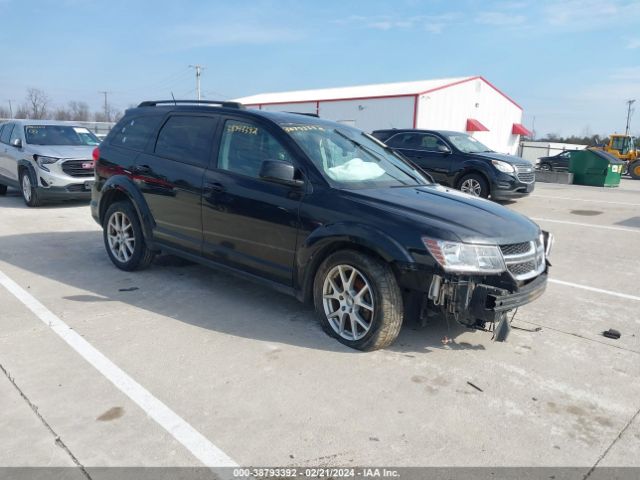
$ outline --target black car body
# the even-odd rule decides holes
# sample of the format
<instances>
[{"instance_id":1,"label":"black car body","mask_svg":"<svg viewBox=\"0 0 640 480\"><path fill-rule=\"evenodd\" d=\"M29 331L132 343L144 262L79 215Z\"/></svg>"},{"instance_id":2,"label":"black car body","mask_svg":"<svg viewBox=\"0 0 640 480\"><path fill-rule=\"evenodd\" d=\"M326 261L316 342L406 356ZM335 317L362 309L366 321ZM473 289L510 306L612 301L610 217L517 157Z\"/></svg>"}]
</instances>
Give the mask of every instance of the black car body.
<instances>
[{"instance_id":1,"label":"black car body","mask_svg":"<svg viewBox=\"0 0 640 480\"><path fill-rule=\"evenodd\" d=\"M208 106L189 104L166 105L148 102L128 111L96 151L96 176L91 205L92 215L103 228L106 250L116 266L128 271L148 265L157 251L175 254L267 284L305 301L313 299L326 332L349 346L365 350L387 346L397 335L404 315L436 312L477 329L503 318L505 312L536 299L546 288L549 237L530 219L489 201L475 198L427 181L411 164L372 137L353 128L304 115L246 110L232 105Z\"/></svg>"},{"instance_id":2,"label":"black car body","mask_svg":"<svg viewBox=\"0 0 640 480\"><path fill-rule=\"evenodd\" d=\"M542 157L539 160L538 168L541 170L550 171L566 171L569 169L569 165L571 156L571 151L564 151L560 153L552 156Z\"/></svg>"},{"instance_id":3,"label":"black car body","mask_svg":"<svg viewBox=\"0 0 640 480\"><path fill-rule=\"evenodd\" d=\"M490 197L497 201L523 197L531 193L534 189L535 183L534 168L531 163L521 158L492 151L467 134L459 132L439 130L390 129L373 131L372 135L396 150L433 177L436 182L452 187L477 196Z\"/></svg>"}]
</instances>

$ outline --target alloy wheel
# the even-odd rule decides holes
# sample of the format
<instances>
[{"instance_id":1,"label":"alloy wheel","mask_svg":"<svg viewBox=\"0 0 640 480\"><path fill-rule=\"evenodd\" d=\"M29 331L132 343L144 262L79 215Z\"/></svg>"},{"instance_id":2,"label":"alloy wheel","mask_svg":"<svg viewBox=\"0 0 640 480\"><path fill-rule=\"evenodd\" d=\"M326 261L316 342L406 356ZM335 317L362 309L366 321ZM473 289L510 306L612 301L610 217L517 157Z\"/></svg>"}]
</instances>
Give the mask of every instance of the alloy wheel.
<instances>
[{"instance_id":1,"label":"alloy wheel","mask_svg":"<svg viewBox=\"0 0 640 480\"><path fill-rule=\"evenodd\" d=\"M326 276L323 286L323 302L324 312L329 323L335 332L343 338L352 341L358 340L364 337L371 328L375 312L374 307L373 294L370 284L365 275L353 266L342 264L332 268Z\"/></svg>"},{"instance_id":2,"label":"alloy wheel","mask_svg":"<svg viewBox=\"0 0 640 480\"><path fill-rule=\"evenodd\" d=\"M476 179L472 178L467 178L461 185L460 189L462 192L470 194L476 196L481 196L482 187L480 183Z\"/></svg>"},{"instance_id":3,"label":"alloy wheel","mask_svg":"<svg viewBox=\"0 0 640 480\"><path fill-rule=\"evenodd\" d=\"M30 202L31 201L32 193L32 188L30 180L29 175L25 173L22 177L22 190L24 198L26 202Z\"/></svg>"},{"instance_id":4,"label":"alloy wheel","mask_svg":"<svg viewBox=\"0 0 640 480\"><path fill-rule=\"evenodd\" d=\"M112 254L119 262L126 263L131 259L135 249L135 238L133 232L133 227L129 218L122 211L115 211L110 218L107 227L107 235L109 247Z\"/></svg>"}]
</instances>

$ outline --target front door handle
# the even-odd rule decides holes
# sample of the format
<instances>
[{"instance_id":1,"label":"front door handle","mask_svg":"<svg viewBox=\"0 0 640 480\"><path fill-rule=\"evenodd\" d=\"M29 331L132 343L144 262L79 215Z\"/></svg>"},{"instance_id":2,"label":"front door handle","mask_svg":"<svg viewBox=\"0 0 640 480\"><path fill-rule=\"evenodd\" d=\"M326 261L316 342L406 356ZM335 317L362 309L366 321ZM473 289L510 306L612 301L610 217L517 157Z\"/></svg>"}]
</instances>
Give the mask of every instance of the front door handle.
<instances>
[{"instance_id":1,"label":"front door handle","mask_svg":"<svg viewBox=\"0 0 640 480\"><path fill-rule=\"evenodd\" d=\"M205 193L221 193L225 191L225 188L223 184L216 182L205 182L205 184L204 189Z\"/></svg>"},{"instance_id":2,"label":"front door handle","mask_svg":"<svg viewBox=\"0 0 640 480\"><path fill-rule=\"evenodd\" d=\"M146 165L138 165L140 166L136 166L133 168L133 172L139 174L148 174L152 172L152 170L150 166Z\"/></svg>"}]
</instances>

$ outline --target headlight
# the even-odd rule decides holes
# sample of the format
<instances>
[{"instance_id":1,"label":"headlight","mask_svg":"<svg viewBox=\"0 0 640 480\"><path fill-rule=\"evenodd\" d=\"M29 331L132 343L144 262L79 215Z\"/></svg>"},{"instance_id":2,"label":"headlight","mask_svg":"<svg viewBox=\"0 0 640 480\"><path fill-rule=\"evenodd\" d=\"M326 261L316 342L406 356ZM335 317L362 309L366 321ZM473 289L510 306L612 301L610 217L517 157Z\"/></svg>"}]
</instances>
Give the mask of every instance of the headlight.
<instances>
[{"instance_id":1,"label":"headlight","mask_svg":"<svg viewBox=\"0 0 640 480\"><path fill-rule=\"evenodd\" d=\"M48 171L50 170L45 166L47 165L55 163L59 160L58 158L43 156L36 156L36 161L38 164L41 169Z\"/></svg>"},{"instance_id":2,"label":"headlight","mask_svg":"<svg viewBox=\"0 0 640 480\"><path fill-rule=\"evenodd\" d=\"M497 160L492 160L492 164L500 171L506 173L513 173L516 171L515 170L514 166L509 163Z\"/></svg>"},{"instance_id":3,"label":"headlight","mask_svg":"<svg viewBox=\"0 0 640 480\"><path fill-rule=\"evenodd\" d=\"M454 242L433 239L423 236L422 241L431 254L442 267L448 272L471 273L479 273L488 274L505 272L506 268L501 252L498 246L492 245L477 245Z\"/></svg>"}]
</instances>

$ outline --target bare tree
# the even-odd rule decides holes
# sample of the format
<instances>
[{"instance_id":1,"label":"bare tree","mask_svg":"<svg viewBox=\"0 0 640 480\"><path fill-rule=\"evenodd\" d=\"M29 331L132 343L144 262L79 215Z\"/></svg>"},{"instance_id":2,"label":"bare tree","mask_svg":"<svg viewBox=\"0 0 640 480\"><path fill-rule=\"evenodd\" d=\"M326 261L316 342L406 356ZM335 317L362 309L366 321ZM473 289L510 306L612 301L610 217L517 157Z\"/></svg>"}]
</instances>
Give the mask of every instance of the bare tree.
<instances>
[{"instance_id":1,"label":"bare tree","mask_svg":"<svg viewBox=\"0 0 640 480\"><path fill-rule=\"evenodd\" d=\"M63 107L58 107L54 112L53 116L55 120L72 120L72 113L68 110Z\"/></svg>"},{"instance_id":2,"label":"bare tree","mask_svg":"<svg viewBox=\"0 0 640 480\"><path fill-rule=\"evenodd\" d=\"M79 121L89 121L90 117L90 112L88 104L84 102L70 101L68 105L71 113L72 120Z\"/></svg>"},{"instance_id":3,"label":"bare tree","mask_svg":"<svg viewBox=\"0 0 640 480\"><path fill-rule=\"evenodd\" d=\"M26 109L28 113L28 117L34 119L42 119L46 118L49 101L49 97L42 90L34 88L30 88L27 90L26 103Z\"/></svg>"},{"instance_id":4,"label":"bare tree","mask_svg":"<svg viewBox=\"0 0 640 480\"><path fill-rule=\"evenodd\" d=\"M3 107L0 107L0 118L4 119L9 118L10 118L10 114L9 110Z\"/></svg>"},{"instance_id":5,"label":"bare tree","mask_svg":"<svg viewBox=\"0 0 640 480\"><path fill-rule=\"evenodd\" d=\"M29 117L28 107L25 105L19 106L15 113L14 116L15 119L25 119Z\"/></svg>"}]
</instances>

